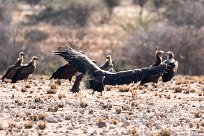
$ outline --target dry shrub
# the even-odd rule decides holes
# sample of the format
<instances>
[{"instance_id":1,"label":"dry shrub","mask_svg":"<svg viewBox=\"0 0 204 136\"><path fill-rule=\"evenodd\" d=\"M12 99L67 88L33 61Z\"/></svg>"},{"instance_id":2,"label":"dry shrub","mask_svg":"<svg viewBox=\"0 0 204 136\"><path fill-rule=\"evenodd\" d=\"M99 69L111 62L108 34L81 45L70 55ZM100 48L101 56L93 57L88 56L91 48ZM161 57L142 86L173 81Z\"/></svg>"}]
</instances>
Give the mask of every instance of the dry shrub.
<instances>
[{"instance_id":1,"label":"dry shrub","mask_svg":"<svg viewBox=\"0 0 204 136\"><path fill-rule=\"evenodd\" d=\"M122 92L128 92L130 89L131 88L127 85L123 85L119 86L119 91Z\"/></svg>"},{"instance_id":2,"label":"dry shrub","mask_svg":"<svg viewBox=\"0 0 204 136\"><path fill-rule=\"evenodd\" d=\"M80 106L81 108L85 108L89 105L84 101L80 101Z\"/></svg>"},{"instance_id":3,"label":"dry shrub","mask_svg":"<svg viewBox=\"0 0 204 136\"><path fill-rule=\"evenodd\" d=\"M46 128L47 124L45 121L39 121L38 126L39 129L44 130Z\"/></svg>"},{"instance_id":4,"label":"dry shrub","mask_svg":"<svg viewBox=\"0 0 204 136\"><path fill-rule=\"evenodd\" d=\"M40 120L44 120L45 118L45 114L43 113L39 113L38 116L39 121Z\"/></svg>"},{"instance_id":5,"label":"dry shrub","mask_svg":"<svg viewBox=\"0 0 204 136\"><path fill-rule=\"evenodd\" d=\"M30 129L34 126L33 125L32 121L27 121L24 125L25 129Z\"/></svg>"},{"instance_id":6,"label":"dry shrub","mask_svg":"<svg viewBox=\"0 0 204 136\"><path fill-rule=\"evenodd\" d=\"M48 111L51 112L57 112L58 110L58 106L54 105L53 105L49 107L48 106Z\"/></svg>"},{"instance_id":7,"label":"dry shrub","mask_svg":"<svg viewBox=\"0 0 204 136\"><path fill-rule=\"evenodd\" d=\"M181 93L182 92L182 88L180 87L176 87L175 89L175 93Z\"/></svg>"},{"instance_id":8,"label":"dry shrub","mask_svg":"<svg viewBox=\"0 0 204 136\"><path fill-rule=\"evenodd\" d=\"M171 136L171 131L168 129L162 129L161 132L159 132L158 136Z\"/></svg>"},{"instance_id":9,"label":"dry shrub","mask_svg":"<svg viewBox=\"0 0 204 136\"><path fill-rule=\"evenodd\" d=\"M139 136L139 135L138 131L136 127L130 127L128 130L129 135Z\"/></svg>"},{"instance_id":10,"label":"dry shrub","mask_svg":"<svg viewBox=\"0 0 204 136\"><path fill-rule=\"evenodd\" d=\"M155 27L148 30L140 29L133 35L131 39L129 39L125 46L122 50L123 53L122 56L125 57L120 59L121 62L125 58L128 63L129 67L133 66L139 68L139 67L143 67L151 65L154 61L155 55L154 57L156 49L161 49L165 51L172 50L175 54L176 61L177 59L179 63L178 73L185 74L191 74L198 75L204 73L204 70L201 68L204 67L204 59L202 55L201 55L204 50L204 37L203 32L204 34L204 29L198 29L192 26L180 26L180 27L164 25L159 25L161 26L155 26ZM121 68L127 67L128 66L122 65Z\"/></svg>"},{"instance_id":11,"label":"dry shrub","mask_svg":"<svg viewBox=\"0 0 204 136\"><path fill-rule=\"evenodd\" d=\"M47 94L56 94L58 90L56 89L48 89L47 92Z\"/></svg>"},{"instance_id":12,"label":"dry shrub","mask_svg":"<svg viewBox=\"0 0 204 136\"><path fill-rule=\"evenodd\" d=\"M51 84L50 87L50 89L58 89L58 85L56 84Z\"/></svg>"},{"instance_id":13,"label":"dry shrub","mask_svg":"<svg viewBox=\"0 0 204 136\"><path fill-rule=\"evenodd\" d=\"M89 18L93 12L102 8L103 6L102 1L100 1L92 0L87 3L87 1L80 0L74 1L76 0L62 1L55 0L50 2L45 3L46 7L43 11L41 11L38 15L30 16L31 21L35 20L37 22L41 21L51 23L49 24L56 25L68 25L76 27L83 27L87 25L89 21Z\"/></svg>"}]
</instances>

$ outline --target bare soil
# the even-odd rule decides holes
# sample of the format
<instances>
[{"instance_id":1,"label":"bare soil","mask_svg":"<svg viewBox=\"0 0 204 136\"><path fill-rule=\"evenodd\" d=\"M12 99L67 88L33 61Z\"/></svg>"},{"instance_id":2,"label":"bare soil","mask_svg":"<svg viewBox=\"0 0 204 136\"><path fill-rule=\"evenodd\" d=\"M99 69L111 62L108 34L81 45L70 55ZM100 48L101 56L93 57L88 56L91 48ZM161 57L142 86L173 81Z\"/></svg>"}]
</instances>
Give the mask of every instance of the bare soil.
<instances>
[{"instance_id":1,"label":"bare soil","mask_svg":"<svg viewBox=\"0 0 204 136\"><path fill-rule=\"evenodd\" d=\"M145 136L149 135L156 136L158 135L163 136L173 135L186 136L204 136L204 77L177 76L173 81L166 83L159 82L156 86L149 84L142 86L134 84L119 86L107 86L101 97L99 92L91 96L91 90L82 88L80 93L74 94L70 92L71 84L74 84L66 80L48 80L49 77L43 76L34 76L26 81L21 81L15 84L9 83L0 83L0 136L9 135L22 136L27 135L31 136L42 135L56 136L67 135L105 135L109 136L130 135L134 135Z\"/></svg>"}]
</instances>

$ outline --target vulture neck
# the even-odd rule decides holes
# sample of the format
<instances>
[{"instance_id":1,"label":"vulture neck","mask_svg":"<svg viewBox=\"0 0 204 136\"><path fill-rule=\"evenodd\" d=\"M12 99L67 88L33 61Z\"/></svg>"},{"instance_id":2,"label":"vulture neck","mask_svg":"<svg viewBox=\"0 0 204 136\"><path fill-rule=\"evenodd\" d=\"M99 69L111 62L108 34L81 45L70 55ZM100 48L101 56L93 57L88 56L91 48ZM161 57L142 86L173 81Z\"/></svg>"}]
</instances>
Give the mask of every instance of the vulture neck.
<instances>
[{"instance_id":1,"label":"vulture neck","mask_svg":"<svg viewBox=\"0 0 204 136\"><path fill-rule=\"evenodd\" d=\"M36 60L31 60L30 64L34 66L36 66Z\"/></svg>"},{"instance_id":2,"label":"vulture neck","mask_svg":"<svg viewBox=\"0 0 204 136\"><path fill-rule=\"evenodd\" d=\"M23 56L20 56L17 60L16 64L14 65L21 65L22 64L24 60Z\"/></svg>"},{"instance_id":3,"label":"vulture neck","mask_svg":"<svg viewBox=\"0 0 204 136\"><path fill-rule=\"evenodd\" d=\"M175 62L174 58L172 58L168 57L167 60L168 61L172 63L173 62Z\"/></svg>"},{"instance_id":4,"label":"vulture neck","mask_svg":"<svg viewBox=\"0 0 204 136\"><path fill-rule=\"evenodd\" d=\"M157 55L156 59L158 63L161 63L162 61L162 57L160 57Z\"/></svg>"}]
</instances>

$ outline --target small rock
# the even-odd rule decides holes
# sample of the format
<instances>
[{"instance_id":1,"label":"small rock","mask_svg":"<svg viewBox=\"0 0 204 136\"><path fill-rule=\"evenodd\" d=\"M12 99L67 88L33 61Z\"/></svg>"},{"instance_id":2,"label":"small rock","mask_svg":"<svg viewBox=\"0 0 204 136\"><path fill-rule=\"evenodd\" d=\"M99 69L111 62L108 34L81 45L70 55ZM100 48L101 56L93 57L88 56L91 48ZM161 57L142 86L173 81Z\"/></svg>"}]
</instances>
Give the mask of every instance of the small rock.
<instances>
[{"instance_id":1,"label":"small rock","mask_svg":"<svg viewBox=\"0 0 204 136\"><path fill-rule=\"evenodd\" d=\"M54 117L50 116L51 117L46 117L45 120L49 123L57 123L58 122Z\"/></svg>"}]
</instances>

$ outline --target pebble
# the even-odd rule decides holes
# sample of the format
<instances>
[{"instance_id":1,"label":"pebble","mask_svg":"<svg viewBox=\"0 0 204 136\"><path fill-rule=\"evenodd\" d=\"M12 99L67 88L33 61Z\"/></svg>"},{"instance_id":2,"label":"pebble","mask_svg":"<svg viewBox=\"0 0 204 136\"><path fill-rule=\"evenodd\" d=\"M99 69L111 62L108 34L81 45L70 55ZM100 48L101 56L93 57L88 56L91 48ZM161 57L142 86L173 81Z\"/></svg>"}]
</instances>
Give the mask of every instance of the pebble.
<instances>
[{"instance_id":1,"label":"pebble","mask_svg":"<svg viewBox=\"0 0 204 136\"><path fill-rule=\"evenodd\" d=\"M48 117L46 117L45 120L49 123L58 123L58 122L54 117L50 116Z\"/></svg>"}]
</instances>

